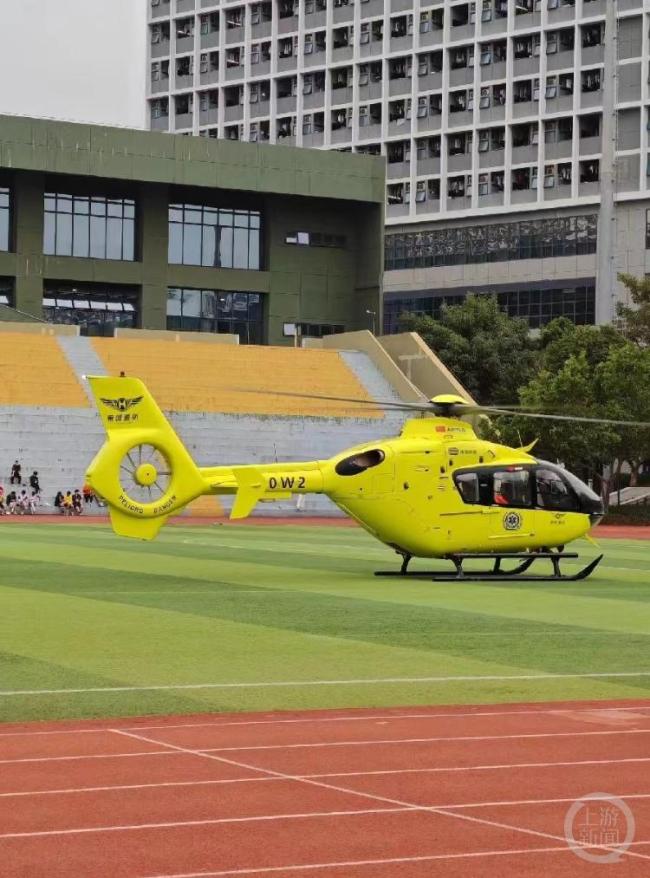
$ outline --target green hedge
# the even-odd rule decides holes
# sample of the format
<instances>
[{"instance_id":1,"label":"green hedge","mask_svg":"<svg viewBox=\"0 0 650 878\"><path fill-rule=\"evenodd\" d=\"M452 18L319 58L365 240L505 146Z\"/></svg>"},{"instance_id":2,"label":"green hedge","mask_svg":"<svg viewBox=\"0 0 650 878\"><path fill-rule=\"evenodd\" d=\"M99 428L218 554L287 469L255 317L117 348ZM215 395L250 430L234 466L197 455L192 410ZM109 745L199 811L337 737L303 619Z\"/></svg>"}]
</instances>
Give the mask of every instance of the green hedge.
<instances>
[{"instance_id":1,"label":"green hedge","mask_svg":"<svg viewBox=\"0 0 650 878\"><path fill-rule=\"evenodd\" d=\"M616 507L610 507L609 511L603 520L603 524L626 525L637 525L639 526L650 525L650 504L640 504L640 505Z\"/></svg>"}]
</instances>

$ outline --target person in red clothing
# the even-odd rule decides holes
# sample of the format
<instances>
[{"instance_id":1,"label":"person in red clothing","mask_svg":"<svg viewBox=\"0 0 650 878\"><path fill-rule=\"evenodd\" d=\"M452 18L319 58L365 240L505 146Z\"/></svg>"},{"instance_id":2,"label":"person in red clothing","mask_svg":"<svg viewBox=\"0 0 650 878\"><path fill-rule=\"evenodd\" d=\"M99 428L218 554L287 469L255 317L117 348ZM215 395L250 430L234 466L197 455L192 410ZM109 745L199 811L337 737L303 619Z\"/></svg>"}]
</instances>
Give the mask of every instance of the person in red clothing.
<instances>
[{"instance_id":1,"label":"person in red clothing","mask_svg":"<svg viewBox=\"0 0 650 878\"><path fill-rule=\"evenodd\" d=\"M90 504L97 499L96 498L93 491L91 487L88 483L84 483L82 490L83 498L86 505Z\"/></svg>"}]
</instances>

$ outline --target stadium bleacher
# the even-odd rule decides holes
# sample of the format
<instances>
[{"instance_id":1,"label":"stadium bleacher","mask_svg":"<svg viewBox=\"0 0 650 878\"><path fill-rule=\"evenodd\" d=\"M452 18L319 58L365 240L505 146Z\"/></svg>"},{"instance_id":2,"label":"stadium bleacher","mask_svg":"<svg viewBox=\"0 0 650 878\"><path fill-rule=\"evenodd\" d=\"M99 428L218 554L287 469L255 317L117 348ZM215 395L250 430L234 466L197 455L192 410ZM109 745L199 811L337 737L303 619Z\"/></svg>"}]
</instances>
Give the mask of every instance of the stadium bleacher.
<instances>
[{"instance_id":1,"label":"stadium bleacher","mask_svg":"<svg viewBox=\"0 0 650 878\"><path fill-rule=\"evenodd\" d=\"M95 339L23 332L8 329L0 335L4 373L0 388L0 484L7 486L11 463L19 458L26 474L37 468L46 504L40 511L51 512L55 491L81 488L86 468L104 441L104 431L88 396L83 374L127 374L142 377L199 465L229 465L275 461L323 459L353 445L399 432L404 415L372 406L354 408L345 404L272 395L271 391L399 401L400 396L367 354L357 350L329 350L242 346L231 344L139 338ZM196 502L188 514L213 516L229 508L230 498L221 498L222 506L208 498ZM326 497L308 496L300 514L328 514L337 511ZM261 514L297 514L295 499L265 505Z\"/></svg>"},{"instance_id":2,"label":"stadium bleacher","mask_svg":"<svg viewBox=\"0 0 650 878\"><path fill-rule=\"evenodd\" d=\"M275 395L278 391L371 400L366 388L338 351L255 346L208 344L202 342L96 338L92 343L108 374L118 375L122 372L140 377L145 382L163 410L178 412L206 412L230 414L250 414L285 417L381 418L382 410L369 406L364 409L336 402Z\"/></svg>"},{"instance_id":3,"label":"stadium bleacher","mask_svg":"<svg viewBox=\"0 0 650 878\"><path fill-rule=\"evenodd\" d=\"M16 332L3 333L0 348L0 405L17 406L39 406L77 408L87 407L89 404L78 377L71 367L55 337Z\"/></svg>"}]
</instances>

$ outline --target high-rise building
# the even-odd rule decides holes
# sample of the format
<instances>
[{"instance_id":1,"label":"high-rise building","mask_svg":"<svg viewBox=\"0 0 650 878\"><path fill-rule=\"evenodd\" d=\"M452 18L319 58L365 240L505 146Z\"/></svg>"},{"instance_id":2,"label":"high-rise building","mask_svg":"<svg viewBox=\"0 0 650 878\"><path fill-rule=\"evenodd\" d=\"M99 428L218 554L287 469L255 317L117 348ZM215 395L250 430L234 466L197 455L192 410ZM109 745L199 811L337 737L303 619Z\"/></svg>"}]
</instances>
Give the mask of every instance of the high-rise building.
<instances>
[{"instance_id":1,"label":"high-rise building","mask_svg":"<svg viewBox=\"0 0 650 878\"><path fill-rule=\"evenodd\" d=\"M385 330L393 331L403 310L437 314L442 303L458 301L469 291L496 293L507 310L538 326L561 314L579 323L610 320L619 290L617 271L650 272L650 181L648 161L650 0L273 0L218 3L208 0L150 0L148 99L151 128L238 140L250 140L386 155Z\"/></svg>"}]
</instances>

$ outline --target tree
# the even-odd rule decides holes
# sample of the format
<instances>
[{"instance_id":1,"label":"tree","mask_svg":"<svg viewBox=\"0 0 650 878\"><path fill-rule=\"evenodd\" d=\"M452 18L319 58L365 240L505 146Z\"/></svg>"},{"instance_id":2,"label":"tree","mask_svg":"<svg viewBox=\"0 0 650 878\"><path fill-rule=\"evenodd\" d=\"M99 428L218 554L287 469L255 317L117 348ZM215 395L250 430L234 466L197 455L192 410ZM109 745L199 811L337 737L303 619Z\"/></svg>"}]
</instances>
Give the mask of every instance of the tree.
<instances>
[{"instance_id":1,"label":"tree","mask_svg":"<svg viewBox=\"0 0 650 878\"><path fill-rule=\"evenodd\" d=\"M556 374L571 356L581 352L585 353L589 365L594 369L607 358L611 349L625 344L625 338L617 329L609 325L599 326L577 326L566 318L562 317L552 321L542 329L540 338L541 352L539 362L539 368Z\"/></svg>"},{"instance_id":2,"label":"tree","mask_svg":"<svg viewBox=\"0 0 650 878\"><path fill-rule=\"evenodd\" d=\"M509 445L524 445L536 439L535 456L561 462L570 469L591 478L601 479L603 468L613 467L620 436L610 427L595 425L580 425L574 422L527 419L524 414L511 418L500 418L497 425L501 441ZM538 412L567 415L574 417L598 417L603 415L599 402L595 373L583 351L569 357L555 373L544 369L520 390L520 400L523 408Z\"/></svg>"},{"instance_id":3,"label":"tree","mask_svg":"<svg viewBox=\"0 0 650 878\"><path fill-rule=\"evenodd\" d=\"M650 422L650 348L642 347L629 343L611 350L609 357L597 368L595 379L606 416L614 419L644 421ZM617 454L619 470L622 462L626 461L630 467L630 484L636 486L640 467L650 456L650 429L641 427L616 428L620 439Z\"/></svg>"},{"instance_id":4,"label":"tree","mask_svg":"<svg viewBox=\"0 0 650 878\"><path fill-rule=\"evenodd\" d=\"M443 306L439 321L427 316L407 314L399 318L402 330L417 332L463 385L477 402L484 404L509 404L517 401L517 388L530 380L535 371L537 343L531 336L528 324L523 320L511 318L501 310L495 297L469 295L461 305Z\"/></svg>"},{"instance_id":5,"label":"tree","mask_svg":"<svg viewBox=\"0 0 650 878\"><path fill-rule=\"evenodd\" d=\"M628 291L634 307L618 302L616 309L617 314L616 325L626 339L639 345L650 346L650 277L637 278L629 274L619 274L618 278Z\"/></svg>"},{"instance_id":6,"label":"tree","mask_svg":"<svg viewBox=\"0 0 650 878\"><path fill-rule=\"evenodd\" d=\"M650 350L626 342L612 344L604 359L594 365L584 349L570 356L554 371L545 368L520 391L521 407L539 412L581 417L650 421ZM603 497L609 496L611 473L619 475L623 462L629 462L633 485L642 462L650 456L650 429L644 428L527 419L523 414L509 419L499 419L496 425L500 441L510 445L522 445L538 438L535 455L564 463L569 469L585 473L600 482Z\"/></svg>"}]
</instances>

